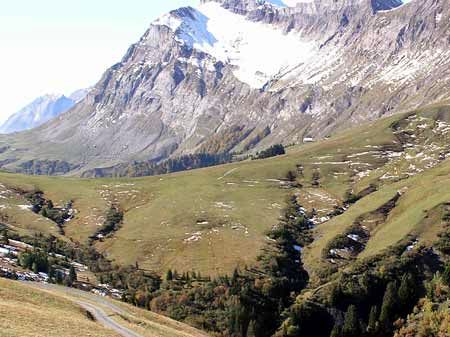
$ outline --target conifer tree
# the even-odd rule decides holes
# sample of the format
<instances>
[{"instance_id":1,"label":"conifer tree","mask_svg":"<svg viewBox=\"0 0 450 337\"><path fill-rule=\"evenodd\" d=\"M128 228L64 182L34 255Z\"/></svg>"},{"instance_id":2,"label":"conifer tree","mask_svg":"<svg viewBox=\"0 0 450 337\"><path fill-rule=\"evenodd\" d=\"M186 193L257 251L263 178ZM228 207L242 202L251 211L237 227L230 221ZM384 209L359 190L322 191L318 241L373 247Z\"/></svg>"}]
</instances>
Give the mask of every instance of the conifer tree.
<instances>
[{"instance_id":1,"label":"conifer tree","mask_svg":"<svg viewBox=\"0 0 450 337\"><path fill-rule=\"evenodd\" d=\"M1 242L7 245L9 244L9 241L8 232L5 228L2 232L2 235Z\"/></svg>"},{"instance_id":2,"label":"conifer tree","mask_svg":"<svg viewBox=\"0 0 450 337\"><path fill-rule=\"evenodd\" d=\"M411 273L408 273L403 275L400 286L398 292L399 306L402 315L406 315L414 305L416 301L417 297L416 281Z\"/></svg>"},{"instance_id":3,"label":"conifer tree","mask_svg":"<svg viewBox=\"0 0 450 337\"><path fill-rule=\"evenodd\" d=\"M355 305L350 305L347 310L342 331L342 336L347 337L360 337L361 335L360 321L357 309Z\"/></svg>"},{"instance_id":4,"label":"conifer tree","mask_svg":"<svg viewBox=\"0 0 450 337\"><path fill-rule=\"evenodd\" d=\"M167 272L166 276L166 280L168 281L172 281L173 279L173 274L171 269L170 268Z\"/></svg>"},{"instance_id":5,"label":"conifer tree","mask_svg":"<svg viewBox=\"0 0 450 337\"><path fill-rule=\"evenodd\" d=\"M377 336L379 322L378 324L378 310L377 306L372 306L370 311L367 329L367 333L369 337L373 337Z\"/></svg>"},{"instance_id":6,"label":"conifer tree","mask_svg":"<svg viewBox=\"0 0 450 337\"><path fill-rule=\"evenodd\" d=\"M443 273L442 274L442 278L443 282L447 285L450 285L450 263L448 264L447 264Z\"/></svg>"},{"instance_id":7,"label":"conifer tree","mask_svg":"<svg viewBox=\"0 0 450 337\"><path fill-rule=\"evenodd\" d=\"M32 271L37 274L39 272L39 268L37 263L35 262L33 262L32 265Z\"/></svg>"},{"instance_id":8,"label":"conifer tree","mask_svg":"<svg viewBox=\"0 0 450 337\"><path fill-rule=\"evenodd\" d=\"M74 266L71 265L69 271L69 281L71 285L75 282L77 281L77 276L76 271L74 267Z\"/></svg>"},{"instance_id":9,"label":"conifer tree","mask_svg":"<svg viewBox=\"0 0 450 337\"><path fill-rule=\"evenodd\" d=\"M61 272L59 271L57 271L56 274L56 283L58 284L62 284L63 282L63 276Z\"/></svg>"},{"instance_id":10,"label":"conifer tree","mask_svg":"<svg viewBox=\"0 0 450 337\"><path fill-rule=\"evenodd\" d=\"M391 331L392 328L392 324L395 320L397 318L396 311L398 301L397 292L397 286L395 282L390 282L387 286L383 299L379 321L386 333Z\"/></svg>"},{"instance_id":11,"label":"conifer tree","mask_svg":"<svg viewBox=\"0 0 450 337\"><path fill-rule=\"evenodd\" d=\"M331 332L330 337L342 337L342 332L341 327L336 324L334 325L336 326L334 326L332 331Z\"/></svg>"}]
</instances>

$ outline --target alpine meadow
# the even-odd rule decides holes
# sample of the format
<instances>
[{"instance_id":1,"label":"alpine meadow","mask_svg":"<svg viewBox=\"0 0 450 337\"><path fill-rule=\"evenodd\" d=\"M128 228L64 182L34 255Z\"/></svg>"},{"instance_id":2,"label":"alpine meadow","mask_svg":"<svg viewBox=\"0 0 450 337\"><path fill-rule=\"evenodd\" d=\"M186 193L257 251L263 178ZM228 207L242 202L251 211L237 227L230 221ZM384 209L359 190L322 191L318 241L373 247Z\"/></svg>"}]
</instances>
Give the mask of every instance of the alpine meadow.
<instances>
[{"instance_id":1,"label":"alpine meadow","mask_svg":"<svg viewBox=\"0 0 450 337\"><path fill-rule=\"evenodd\" d=\"M202 0L159 16L116 64L106 70L96 84L68 95L45 94L6 118L0 134L0 337L126 336L131 337L450 337L450 1L438 0ZM142 10L134 1L120 4L121 15Z\"/></svg>"}]
</instances>

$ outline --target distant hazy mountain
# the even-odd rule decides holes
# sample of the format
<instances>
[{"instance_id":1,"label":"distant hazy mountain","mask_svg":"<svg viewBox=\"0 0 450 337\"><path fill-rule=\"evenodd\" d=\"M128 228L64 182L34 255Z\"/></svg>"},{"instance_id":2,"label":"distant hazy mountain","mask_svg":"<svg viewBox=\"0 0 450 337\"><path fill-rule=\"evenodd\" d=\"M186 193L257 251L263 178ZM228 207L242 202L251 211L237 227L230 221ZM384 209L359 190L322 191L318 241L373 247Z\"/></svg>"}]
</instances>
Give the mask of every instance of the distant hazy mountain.
<instances>
[{"instance_id":1,"label":"distant hazy mountain","mask_svg":"<svg viewBox=\"0 0 450 337\"><path fill-rule=\"evenodd\" d=\"M0 133L11 133L31 129L37 127L67 111L86 96L87 91L85 88L74 92L68 97L58 94L45 95L38 98L28 105L23 108L19 111L11 116L0 128Z\"/></svg>"},{"instance_id":2,"label":"distant hazy mountain","mask_svg":"<svg viewBox=\"0 0 450 337\"><path fill-rule=\"evenodd\" d=\"M89 89L80 89L72 93L69 97L69 98L77 103L85 98Z\"/></svg>"}]
</instances>

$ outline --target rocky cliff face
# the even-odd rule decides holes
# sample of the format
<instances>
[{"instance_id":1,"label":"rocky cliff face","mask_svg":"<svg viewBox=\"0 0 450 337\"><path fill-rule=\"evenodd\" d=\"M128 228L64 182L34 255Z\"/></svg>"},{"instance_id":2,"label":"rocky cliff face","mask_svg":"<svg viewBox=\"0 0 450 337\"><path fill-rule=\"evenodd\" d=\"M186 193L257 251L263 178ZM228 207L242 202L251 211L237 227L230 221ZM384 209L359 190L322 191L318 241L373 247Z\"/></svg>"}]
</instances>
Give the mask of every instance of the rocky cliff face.
<instances>
[{"instance_id":1,"label":"rocky cliff face","mask_svg":"<svg viewBox=\"0 0 450 337\"><path fill-rule=\"evenodd\" d=\"M83 170L114 165L132 160L157 160L210 149L220 140L232 151L258 150L274 143L301 143L304 138L319 138L343 128L390 114L448 98L450 82L450 4L444 0L413 0L406 4L399 0L317 0L306 2L295 1L295 7L288 7L283 1L222 0L204 2L196 8L186 7L173 11L154 22L138 43L132 45L120 63L105 72L104 76L84 100L69 112L31 132L0 139L1 143L9 149L0 156L11 169L27 158L65 161ZM237 128L242 134L230 136ZM268 129L264 137L257 136Z\"/></svg>"}]
</instances>

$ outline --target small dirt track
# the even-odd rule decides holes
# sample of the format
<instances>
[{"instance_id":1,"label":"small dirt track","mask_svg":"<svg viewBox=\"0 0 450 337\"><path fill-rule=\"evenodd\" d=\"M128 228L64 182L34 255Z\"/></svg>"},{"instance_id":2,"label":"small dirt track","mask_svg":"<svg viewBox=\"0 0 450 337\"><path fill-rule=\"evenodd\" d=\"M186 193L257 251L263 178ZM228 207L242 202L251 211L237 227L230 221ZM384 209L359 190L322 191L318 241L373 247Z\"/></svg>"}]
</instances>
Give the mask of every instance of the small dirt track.
<instances>
[{"instance_id":1,"label":"small dirt track","mask_svg":"<svg viewBox=\"0 0 450 337\"><path fill-rule=\"evenodd\" d=\"M122 326L109 317L101 308L99 308L92 304L80 301L75 302L86 310L90 312L93 316L99 323L125 337L143 337L143 336L134 332L129 329Z\"/></svg>"}]
</instances>

